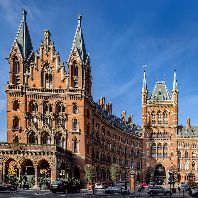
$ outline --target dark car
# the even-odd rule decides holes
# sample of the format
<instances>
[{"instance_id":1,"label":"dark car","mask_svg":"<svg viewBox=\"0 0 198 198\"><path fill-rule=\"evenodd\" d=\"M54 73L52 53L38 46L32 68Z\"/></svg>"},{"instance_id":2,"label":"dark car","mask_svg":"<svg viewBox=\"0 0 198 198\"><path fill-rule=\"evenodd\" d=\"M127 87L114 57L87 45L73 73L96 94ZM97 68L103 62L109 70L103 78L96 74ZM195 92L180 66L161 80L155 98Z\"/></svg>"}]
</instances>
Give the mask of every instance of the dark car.
<instances>
[{"instance_id":1,"label":"dark car","mask_svg":"<svg viewBox=\"0 0 198 198\"><path fill-rule=\"evenodd\" d=\"M189 191L189 194L194 197L198 197L198 186L193 186L195 187L191 187Z\"/></svg>"},{"instance_id":2,"label":"dark car","mask_svg":"<svg viewBox=\"0 0 198 198\"><path fill-rule=\"evenodd\" d=\"M160 186L151 186L147 188L147 193L151 195L155 195L160 194L166 195L171 194L170 190L167 190Z\"/></svg>"},{"instance_id":3,"label":"dark car","mask_svg":"<svg viewBox=\"0 0 198 198\"><path fill-rule=\"evenodd\" d=\"M12 184L0 184L0 191L4 191L8 190L9 191L13 191L17 190L17 186Z\"/></svg>"},{"instance_id":4,"label":"dark car","mask_svg":"<svg viewBox=\"0 0 198 198\"><path fill-rule=\"evenodd\" d=\"M52 193L61 192L62 192L66 193L67 191L67 187L66 183L62 180L57 180L53 181L51 185L50 190Z\"/></svg>"}]
</instances>

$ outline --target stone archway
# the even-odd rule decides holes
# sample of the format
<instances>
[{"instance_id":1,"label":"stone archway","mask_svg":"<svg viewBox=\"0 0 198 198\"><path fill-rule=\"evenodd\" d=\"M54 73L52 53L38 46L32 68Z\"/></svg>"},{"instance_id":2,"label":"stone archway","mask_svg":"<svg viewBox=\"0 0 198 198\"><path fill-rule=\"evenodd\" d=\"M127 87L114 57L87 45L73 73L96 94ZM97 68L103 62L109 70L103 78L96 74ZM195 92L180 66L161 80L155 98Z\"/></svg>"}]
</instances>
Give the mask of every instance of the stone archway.
<instances>
[{"instance_id":1,"label":"stone archway","mask_svg":"<svg viewBox=\"0 0 198 198\"><path fill-rule=\"evenodd\" d=\"M10 158L6 160L4 166L4 176L3 180L4 182L8 182L10 183L15 182L12 180L15 180L18 175L17 161L15 159L11 158Z\"/></svg>"},{"instance_id":2,"label":"stone archway","mask_svg":"<svg viewBox=\"0 0 198 198\"><path fill-rule=\"evenodd\" d=\"M165 167L161 164L157 164L155 167L154 173L154 177L155 183L160 185L164 183L166 178L166 174Z\"/></svg>"}]
</instances>

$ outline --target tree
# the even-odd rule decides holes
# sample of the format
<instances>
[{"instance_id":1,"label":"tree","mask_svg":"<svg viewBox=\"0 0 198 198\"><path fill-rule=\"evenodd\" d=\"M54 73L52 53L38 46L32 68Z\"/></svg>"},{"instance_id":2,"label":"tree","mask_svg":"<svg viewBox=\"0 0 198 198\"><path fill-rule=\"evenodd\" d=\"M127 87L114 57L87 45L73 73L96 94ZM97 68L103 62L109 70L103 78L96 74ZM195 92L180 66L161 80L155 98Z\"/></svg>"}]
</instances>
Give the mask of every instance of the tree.
<instances>
[{"instance_id":1,"label":"tree","mask_svg":"<svg viewBox=\"0 0 198 198\"><path fill-rule=\"evenodd\" d=\"M87 178L88 182L91 183L92 183L93 179L95 178L96 170L95 166L90 164L86 164L85 167L85 178Z\"/></svg>"},{"instance_id":2,"label":"tree","mask_svg":"<svg viewBox=\"0 0 198 198\"><path fill-rule=\"evenodd\" d=\"M150 166L149 165L145 171L145 179L146 183L149 183L154 182L154 168Z\"/></svg>"},{"instance_id":3,"label":"tree","mask_svg":"<svg viewBox=\"0 0 198 198\"><path fill-rule=\"evenodd\" d=\"M120 174L121 170L120 166L116 164L112 164L110 168L110 174L111 178L114 183L118 181L120 178Z\"/></svg>"}]
</instances>

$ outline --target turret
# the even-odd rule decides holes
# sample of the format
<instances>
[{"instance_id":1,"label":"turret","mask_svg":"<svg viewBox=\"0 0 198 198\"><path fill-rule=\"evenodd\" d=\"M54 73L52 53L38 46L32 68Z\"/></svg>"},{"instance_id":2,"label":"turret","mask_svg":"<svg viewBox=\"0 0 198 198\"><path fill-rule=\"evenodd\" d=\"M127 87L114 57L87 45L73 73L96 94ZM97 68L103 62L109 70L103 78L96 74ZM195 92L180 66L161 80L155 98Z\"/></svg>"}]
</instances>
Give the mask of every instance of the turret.
<instances>
[{"instance_id":1,"label":"turret","mask_svg":"<svg viewBox=\"0 0 198 198\"><path fill-rule=\"evenodd\" d=\"M148 92L146 78L146 71L144 71L143 83L142 88L142 104L145 104L147 102Z\"/></svg>"},{"instance_id":2,"label":"turret","mask_svg":"<svg viewBox=\"0 0 198 198\"><path fill-rule=\"evenodd\" d=\"M12 46L8 59L8 61L10 65L10 83L15 85L24 84L25 84L25 77L27 72L28 72L30 65L30 61L32 61L33 57L33 49L26 19L27 12L23 9L22 10L22 19L15 39Z\"/></svg>"},{"instance_id":3,"label":"turret","mask_svg":"<svg viewBox=\"0 0 198 198\"><path fill-rule=\"evenodd\" d=\"M82 31L82 16L78 16L78 22L77 27L72 45L72 48L69 57L68 61L69 71L69 88L73 93L74 89L75 91L82 90L83 94L89 97L91 97L92 80L91 73L90 58L86 51L84 39Z\"/></svg>"}]
</instances>

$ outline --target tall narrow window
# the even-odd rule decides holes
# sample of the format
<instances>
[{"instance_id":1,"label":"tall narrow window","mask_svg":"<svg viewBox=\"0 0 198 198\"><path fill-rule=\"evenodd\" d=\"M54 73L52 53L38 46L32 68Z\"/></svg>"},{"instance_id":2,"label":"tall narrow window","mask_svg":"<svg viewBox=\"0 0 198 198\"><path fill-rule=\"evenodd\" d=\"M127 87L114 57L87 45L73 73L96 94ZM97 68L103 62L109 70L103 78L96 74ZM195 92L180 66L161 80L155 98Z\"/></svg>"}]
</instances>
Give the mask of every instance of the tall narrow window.
<instances>
[{"instance_id":1,"label":"tall narrow window","mask_svg":"<svg viewBox=\"0 0 198 198\"><path fill-rule=\"evenodd\" d=\"M13 129L19 129L19 119L16 115L13 119Z\"/></svg>"},{"instance_id":2,"label":"tall narrow window","mask_svg":"<svg viewBox=\"0 0 198 198\"><path fill-rule=\"evenodd\" d=\"M45 76L45 87L48 88L52 88L52 74L48 74L48 72Z\"/></svg>"},{"instance_id":3,"label":"tall narrow window","mask_svg":"<svg viewBox=\"0 0 198 198\"><path fill-rule=\"evenodd\" d=\"M18 84L19 78L20 77L19 74L19 63L16 57L13 61L13 68L12 83L14 84Z\"/></svg>"},{"instance_id":4,"label":"tall narrow window","mask_svg":"<svg viewBox=\"0 0 198 198\"><path fill-rule=\"evenodd\" d=\"M168 123L168 113L166 112L164 112L164 124L167 125Z\"/></svg>"},{"instance_id":5,"label":"tall narrow window","mask_svg":"<svg viewBox=\"0 0 198 198\"><path fill-rule=\"evenodd\" d=\"M160 159L162 156L162 146L160 142L157 146L157 155Z\"/></svg>"},{"instance_id":6,"label":"tall narrow window","mask_svg":"<svg viewBox=\"0 0 198 198\"><path fill-rule=\"evenodd\" d=\"M79 142L76 137L73 141L73 152L75 153L79 153Z\"/></svg>"},{"instance_id":7,"label":"tall narrow window","mask_svg":"<svg viewBox=\"0 0 198 198\"><path fill-rule=\"evenodd\" d=\"M159 111L158 116L158 124L162 124L162 115Z\"/></svg>"},{"instance_id":8,"label":"tall narrow window","mask_svg":"<svg viewBox=\"0 0 198 198\"><path fill-rule=\"evenodd\" d=\"M13 105L13 111L15 111L19 110L19 104L18 100L14 100Z\"/></svg>"},{"instance_id":9,"label":"tall narrow window","mask_svg":"<svg viewBox=\"0 0 198 198\"><path fill-rule=\"evenodd\" d=\"M79 123L77 119L73 119L73 124L72 122L73 126L73 132L79 132Z\"/></svg>"},{"instance_id":10,"label":"tall narrow window","mask_svg":"<svg viewBox=\"0 0 198 198\"><path fill-rule=\"evenodd\" d=\"M189 152L185 151L185 158L188 158L188 153Z\"/></svg>"},{"instance_id":11,"label":"tall narrow window","mask_svg":"<svg viewBox=\"0 0 198 198\"><path fill-rule=\"evenodd\" d=\"M78 66L76 64L74 67L74 76L78 77Z\"/></svg>"},{"instance_id":12,"label":"tall narrow window","mask_svg":"<svg viewBox=\"0 0 198 198\"><path fill-rule=\"evenodd\" d=\"M73 106L73 114L77 114L78 112L78 108L77 104L74 103Z\"/></svg>"},{"instance_id":13,"label":"tall narrow window","mask_svg":"<svg viewBox=\"0 0 198 198\"><path fill-rule=\"evenodd\" d=\"M168 144L166 142L163 146L163 156L164 158L168 157L168 153L167 155L168 149Z\"/></svg>"},{"instance_id":14,"label":"tall narrow window","mask_svg":"<svg viewBox=\"0 0 198 198\"><path fill-rule=\"evenodd\" d=\"M153 112L152 117L152 124L156 124L156 116Z\"/></svg>"},{"instance_id":15,"label":"tall narrow window","mask_svg":"<svg viewBox=\"0 0 198 198\"><path fill-rule=\"evenodd\" d=\"M15 144L18 144L19 143L19 139L17 135L16 135L13 140L14 145Z\"/></svg>"},{"instance_id":16,"label":"tall narrow window","mask_svg":"<svg viewBox=\"0 0 198 198\"><path fill-rule=\"evenodd\" d=\"M154 142L151 147L151 154L154 159L156 156L156 144Z\"/></svg>"}]
</instances>

